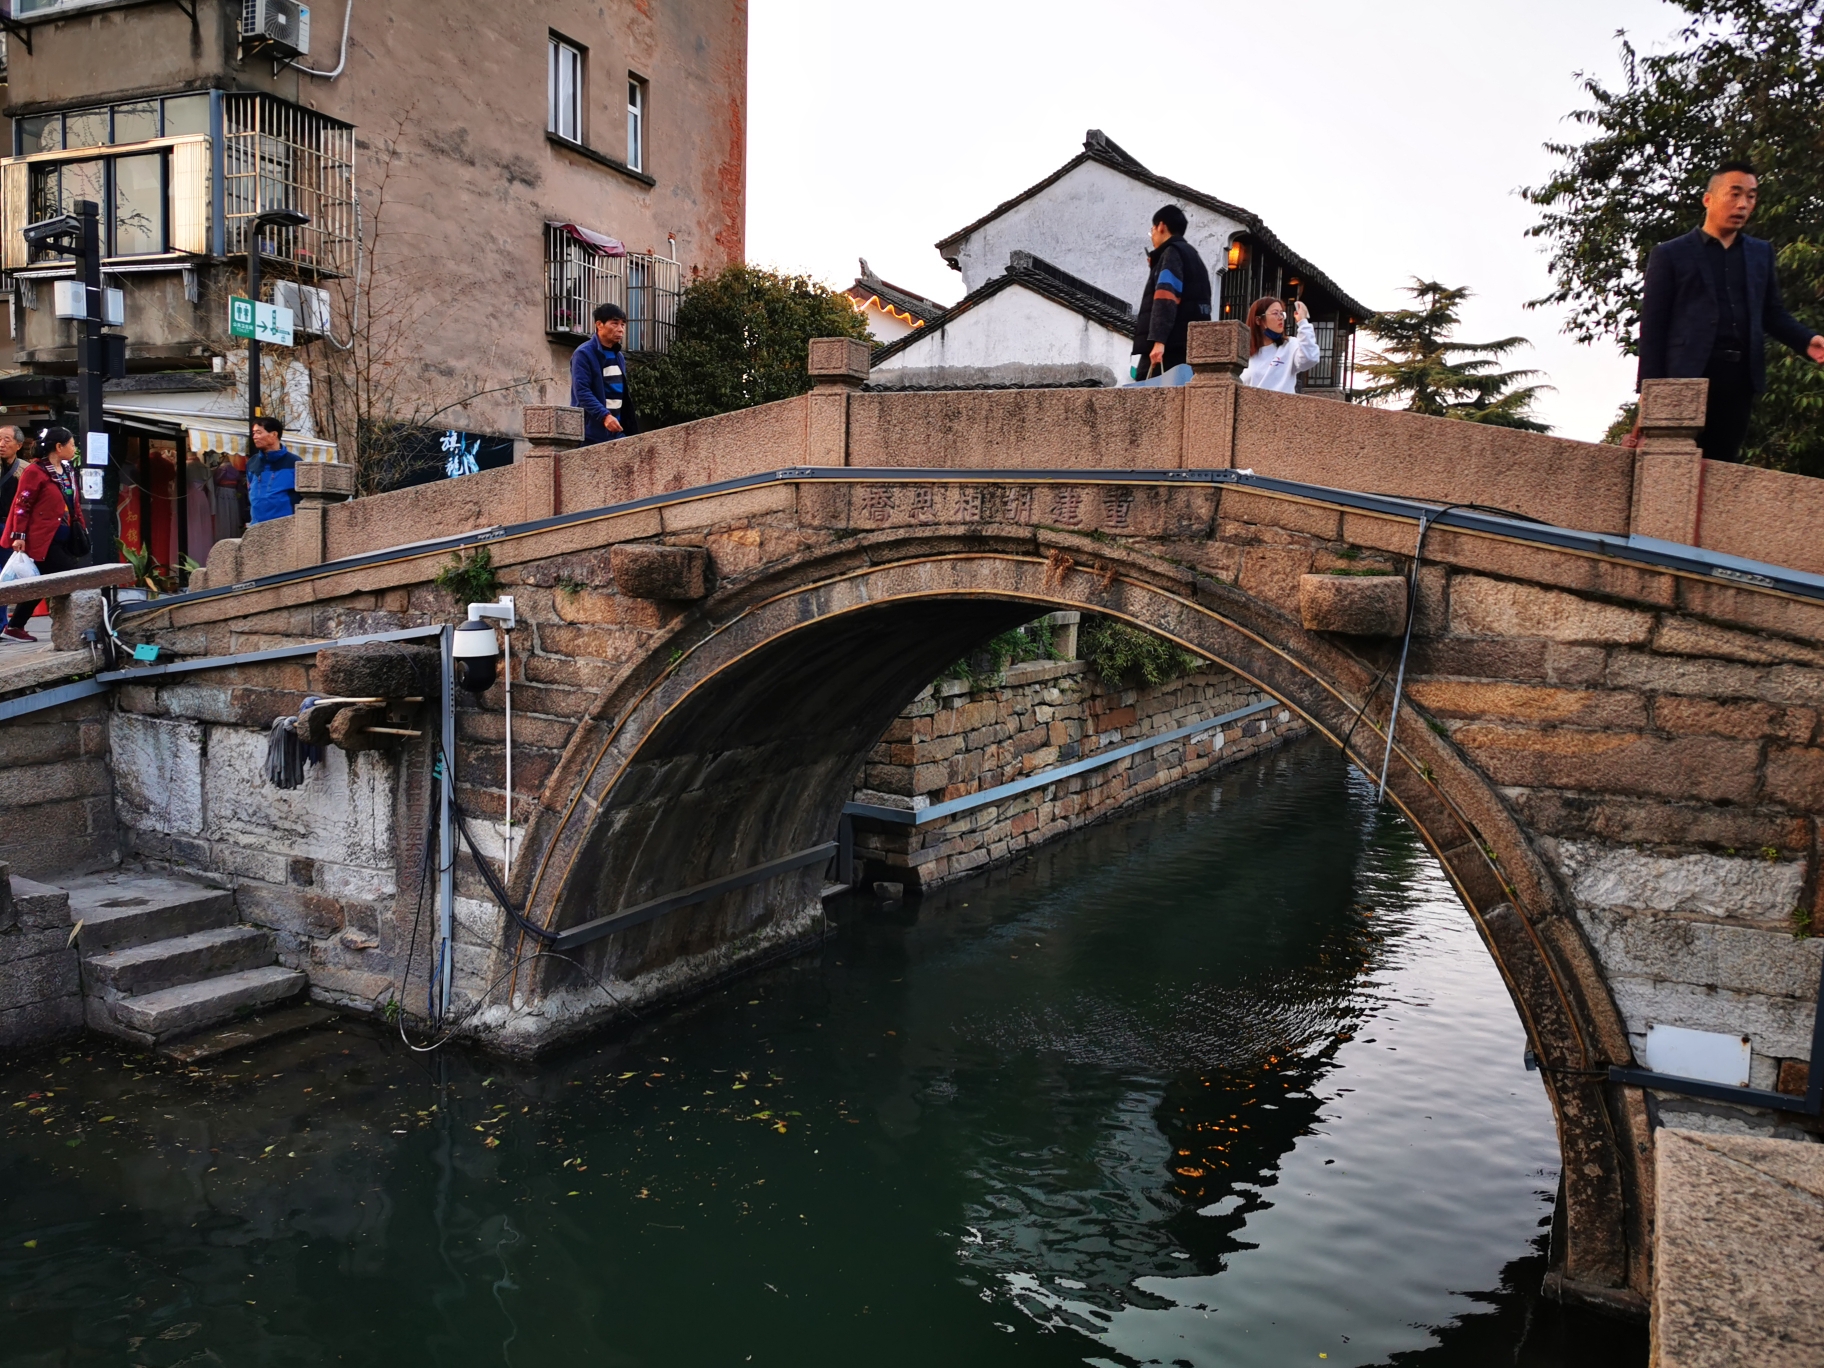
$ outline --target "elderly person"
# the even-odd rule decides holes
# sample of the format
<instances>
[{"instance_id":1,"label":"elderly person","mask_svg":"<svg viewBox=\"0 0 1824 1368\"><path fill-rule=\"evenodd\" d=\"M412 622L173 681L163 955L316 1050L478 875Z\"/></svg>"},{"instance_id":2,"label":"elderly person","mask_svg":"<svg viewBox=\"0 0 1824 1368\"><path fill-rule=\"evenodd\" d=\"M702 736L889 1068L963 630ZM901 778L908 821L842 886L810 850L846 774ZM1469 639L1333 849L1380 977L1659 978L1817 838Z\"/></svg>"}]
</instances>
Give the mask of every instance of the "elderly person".
<instances>
[{"instance_id":1,"label":"elderly person","mask_svg":"<svg viewBox=\"0 0 1824 1368\"><path fill-rule=\"evenodd\" d=\"M0 518L10 512L18 487L22 466L32 459L33 444L24 430L16 425L0 425Z\"/></svg>"},{"instance_id":2,"label":"elderly person","mask_svg":"<svg viewBox=\"0 0 1824 1368\"><path fill-rule=\"evenodd\" d=\"M53 426L41 433L33 460L22 461L17 492L0 537L15 551L22 551L46 574L82 568L83 561L68 548L75 527L86 528L74 483L75 437L68 429ZM9 625L0 634L0 640L30 643L36 641L25 627L43 600L31 600L14 605Z\"/></svg>"}]
</instances>

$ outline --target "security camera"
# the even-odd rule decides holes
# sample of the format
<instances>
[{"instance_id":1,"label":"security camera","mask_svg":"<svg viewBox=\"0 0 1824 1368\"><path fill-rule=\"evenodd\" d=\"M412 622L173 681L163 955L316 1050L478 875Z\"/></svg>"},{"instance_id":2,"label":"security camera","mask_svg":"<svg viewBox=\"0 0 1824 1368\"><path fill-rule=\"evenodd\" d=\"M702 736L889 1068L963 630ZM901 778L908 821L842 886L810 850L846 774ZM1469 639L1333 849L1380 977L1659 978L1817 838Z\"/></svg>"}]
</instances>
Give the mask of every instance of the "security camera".
<instances>
[{"instance_id":1,"label":"security camera","mask_svg":"<svg viewBox=\"0 0 1824 1368\"><path fill-rule=\"evenodd\" d=\"M26 225L21 230L21 235L28 244L35 246L66 237L71 239L73 243L79 243L82 231L82 221L74 215L64 215L59 217L40 221Z\"/></svg>"},{"instance_id":2,"label":"security camera","mask_svg":"<svg viewBox=\"0 0 1824 1368\"><path fill-rule=\"evenodd\" d=\"M488 621L468 620L459 625L453 633L451 653L457 684L464 689L478 695L487 691L495 681L498 667L499 649L493 626Z\"/></svg>"}]
</instances>

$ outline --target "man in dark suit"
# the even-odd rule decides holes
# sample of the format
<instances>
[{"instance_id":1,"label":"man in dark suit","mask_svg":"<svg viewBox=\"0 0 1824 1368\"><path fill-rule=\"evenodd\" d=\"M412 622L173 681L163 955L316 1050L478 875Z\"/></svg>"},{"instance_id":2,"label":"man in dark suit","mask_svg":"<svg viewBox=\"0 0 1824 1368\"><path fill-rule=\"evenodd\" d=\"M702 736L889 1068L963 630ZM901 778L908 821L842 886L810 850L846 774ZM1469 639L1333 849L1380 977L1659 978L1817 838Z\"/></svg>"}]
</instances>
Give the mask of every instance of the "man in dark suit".
<instances>
[{"instance_id":1,"label":"man in dark suit","mask_svg":"<svg viewBox=\"0 0 1824 1368\"><path fill-rule=\"evenodd\" d=\"M1732 161L1714 171L1703 199L1706 220L1700 228L1653 248L1647 267L1641 317L1639 380L1700 376L1710 379L1705 427L1697 442L1707 459L1737 462L1755 398L1766 388L1765 338L1768 334L1824 366L1824 337L1796 320L1784 307L1777 283L1772 245L1742 232L1756 205L1758 180L1751 165ZM1638 422L1625 445L1636 446L1640 439Z\"/></svg>"}]
</instances>

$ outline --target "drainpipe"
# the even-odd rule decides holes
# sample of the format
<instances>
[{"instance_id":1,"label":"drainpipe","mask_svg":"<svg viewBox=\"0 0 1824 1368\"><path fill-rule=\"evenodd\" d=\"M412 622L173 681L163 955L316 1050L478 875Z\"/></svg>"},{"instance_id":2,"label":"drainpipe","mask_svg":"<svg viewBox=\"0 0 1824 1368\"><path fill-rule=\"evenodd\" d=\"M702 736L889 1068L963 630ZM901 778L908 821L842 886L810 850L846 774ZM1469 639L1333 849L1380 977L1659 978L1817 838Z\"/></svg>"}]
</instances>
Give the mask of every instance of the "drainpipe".
<instances>
[{"instance_id":1,"label":"drainpipe","mask_svg":"<svg viewBox=\"0 0 1824 1368\"><path fill-rule=\"evenodd\" d=\"M442 702L440 751L442 755L441 770L439 829L439 990L438 997L440 1018L447 1018L450 1009L453 948L453 866L454 860L452 811L454 787L453 760L455 748L455 710L452 647L453 629L445 624L440 635Z\"/></svg>"}]
</instances>

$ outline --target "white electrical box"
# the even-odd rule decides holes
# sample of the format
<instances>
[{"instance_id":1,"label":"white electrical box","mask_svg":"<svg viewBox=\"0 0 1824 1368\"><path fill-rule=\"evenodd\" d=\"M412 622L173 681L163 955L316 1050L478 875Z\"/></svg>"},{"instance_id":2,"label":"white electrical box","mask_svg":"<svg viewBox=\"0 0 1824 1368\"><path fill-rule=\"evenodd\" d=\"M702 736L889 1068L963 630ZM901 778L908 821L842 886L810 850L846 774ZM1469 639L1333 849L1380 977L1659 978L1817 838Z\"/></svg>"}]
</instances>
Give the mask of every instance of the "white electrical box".
<instances>
[{"instance_id":1,"label":"white electrical box","mask_svg":"<svg viewBox=\"0 0 1824 1368\"><path fill-rule=\"evenodd\" d=\"M58 279L53 284L54 314L57 318L81 320L88 318L86 291L83 281L71 279Z\"/></svg>"},{"instance_id":2,"label":"white electrical box","mask_svg":"<svg viewBox=\"0 0 1824 1368\"><path fill-rule=\"evenodd\" d=\"M310 8L293 0L243 0L241 29L243 40L250 41L260 48L291 56L301 56L308 53L310 40Z\"/></svg>"},{"instance_id":3,"label":"white electrical box","mask_svg":"<svg viewBox=\"0 0 1824 1368\"><path fill-rule=\"evenodd\" d=\"M120 327L124 325L124 292L119 288L104 287L101 292L102 299L101 320L104 326Z\"/></svg>"},{"instance_id":4,"label":"white electrical box","mask_svg":"<svg viewBox=\"0 0 1824 1368\"><path fill-rule=\"evenodd\" d=\"M1646 1065L1652 1072L1734 1086L1746 1086L1749 1082L1751 1058L1751 1040L1746 1036L1650 1023L1644 1051Z\"/></svg>"},{"instance_id":5,"label":"white electrical box","mask_svg":"<svg viewBox=\"0 0 1824 1368\"><path fill-rule=\"evenodd\" d=\"M320 335L330 332L330 296L326 289L289 281L275 282L273 289L273 304L291 311L297 332Z\"/></svg>"}]
</instances>

